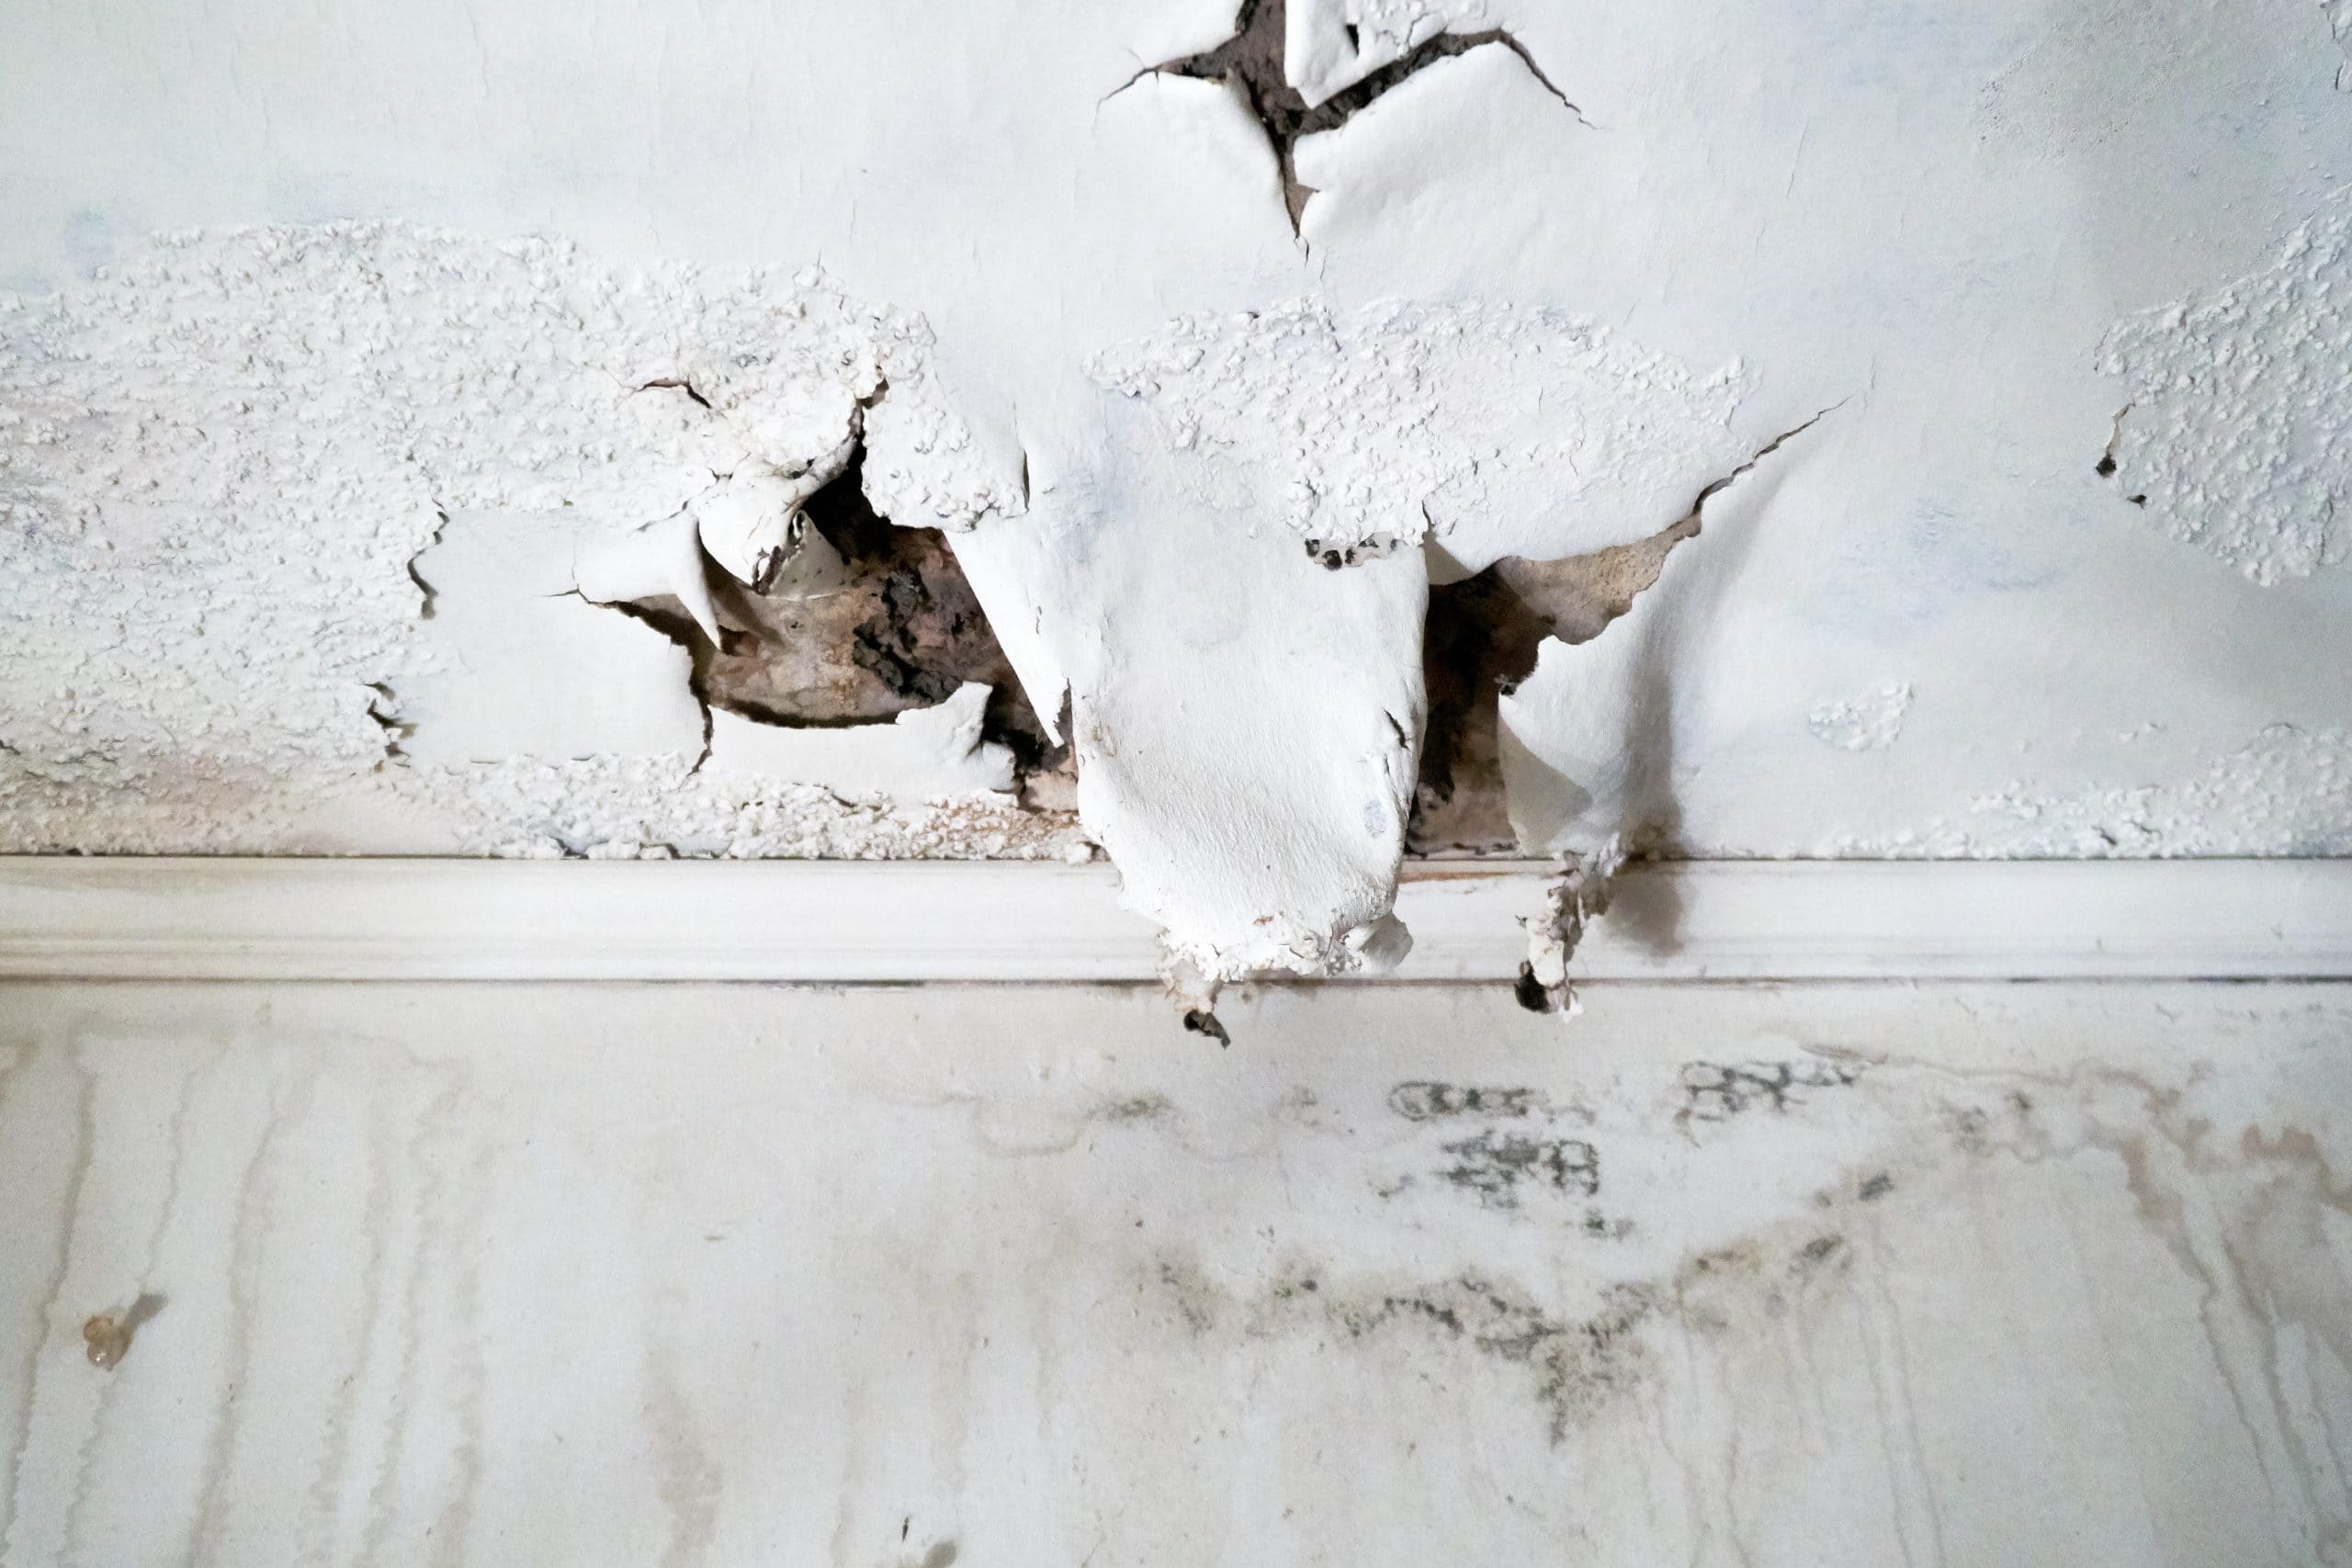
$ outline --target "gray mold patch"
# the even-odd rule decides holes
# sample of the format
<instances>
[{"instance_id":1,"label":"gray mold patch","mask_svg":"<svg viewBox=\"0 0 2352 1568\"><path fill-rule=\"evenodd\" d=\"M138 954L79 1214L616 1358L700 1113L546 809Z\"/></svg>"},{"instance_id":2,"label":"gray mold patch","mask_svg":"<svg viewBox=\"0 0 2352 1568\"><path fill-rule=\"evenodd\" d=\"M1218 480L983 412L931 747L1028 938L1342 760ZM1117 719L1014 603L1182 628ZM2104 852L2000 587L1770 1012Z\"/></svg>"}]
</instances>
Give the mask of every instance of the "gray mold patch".
<instances>
[{"instance_id":1,"label":"gray mold patch","mask_svg":"<svg viewBox=\"0 0 2352 1568\"><path fill-rule=\"evenodd\" d=\"M1861 1077L1865 1066L1860 1062L1806 1059L1773 1062L1752 1061L1734 1064L1694 1062L1685 1066L1680 1076L1687 1101L1678 1115L1680 1120L1724 1122L1755 1110L1782 1114L1803 1105L1812 1092L1852 1087Z\"/></svg>"},{"instance_id":2,"label":"gray mold patch","mask_svg":"<svg viewBox=\"0 0 2352 1568\"><path fill-rule=\"evenodd\" d=\"M2206 551L2265 587L2345 561L2352 552L2352 191L2343 191L2290 236L2272 265L2197 298L2140 314L2113 329L2101 350L2100 370L2125 380L2127 400L2097 471L2169 536Z\"/></svg>"}]
</instances>

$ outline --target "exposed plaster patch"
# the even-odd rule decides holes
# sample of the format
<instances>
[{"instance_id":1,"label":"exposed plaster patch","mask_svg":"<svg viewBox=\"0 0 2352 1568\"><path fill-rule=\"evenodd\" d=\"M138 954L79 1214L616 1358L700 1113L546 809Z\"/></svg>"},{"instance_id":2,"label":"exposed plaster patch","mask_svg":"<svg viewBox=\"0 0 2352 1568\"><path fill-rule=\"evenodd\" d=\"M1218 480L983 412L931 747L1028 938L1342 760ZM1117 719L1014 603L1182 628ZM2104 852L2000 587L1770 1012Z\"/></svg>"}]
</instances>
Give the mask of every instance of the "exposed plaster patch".
<instances>
[{"instance_id":1,"label":"exposed plaster patch","mask_svg":"<svg viewBox=\"0 0 2352 1568\"><path fill-rule=\"evenodd\" d=\"M1052 766L1067 760L1030 705L947 536L937 530L898 526L873 511L860 484L861 465L854 457L839 479L809 499L808 554L824 558L823 582L776 581L763 593L720 585L717 609L729 635L696 647L700 687L716 705L774 723L822 725L886 718L944 701L975 682L993 689L989 714L990 739L1009 741L1026 767Z\"/></svg>"},{"instance_id":2,"label":"exposed plaster patch","mask_svg":"<svg viewBox=\"0 0 2352 1568\"><path fill-rule=\"evenodd\" d=\"M693 593L702 543L761 577L778 570L795 505L865 442L867 491L910 520L958 525L1021 503L1019 480L987 472L938 394L921 319L853 303L819 273L709 275L684 265L617 270L552 241L493 243L397 225L345 224L163 237L65 295L0 299L0 562L15 633L0 649L0 782L9 848L334 848L338 831L418 793L387 749L410 718L383 705L435 673L424 623L441 612L417 568L452 513L505 514L518 528L624 539L644 554L631 569ZM451 805L461 840L503 842L526 825L495 818L507 792L490 783ZM658 759L612 758L602 783L663 788ZM922 829L896 843L870 820L849 825L844 838L902 853L936 837ZM550 610L576 647L634 634ZM774 825L702 823L719 842L775 841ZM532 732L523 750L578 753L578 738Z\"/></svg>"},{"instance_id":3,"label":"exposed plaster patch","mask_svg":"<svg viewBox=\"0 0 2352 1568\"><path fill-rule=\"evenodd\" d=\"M2204 549L2266 587L2352 557L2352 189L2346 189L2293 233L2270 266L2195 299L2141 313L2112 329L2100 350L2099 369L2127 381L2130 398L2098 470L2168 536Z\"/></svg>"},{"instance_id":4,"label":"exposed plaster patch","mask_svg":"<svg viewBox=\"0 0 2352 1568\"><path fill-rule=\"evenodd\" d=\"M1548 310L1489 302L1436 305L1390 301L1338 312L1317 299L1298 299L1253 313L1182 317L1150 339L1100 353L1091 367L1103 385L1149 405L1168 442L1189 459L1202 495L1215 505L1280 518L1317 554L1378 553L1430 538L1466 572L1505 555L1551 558L1635 542L1681 515L1702 476L1728 467L1745 449L1729 426L1747 380L1736 362L1703 376L1587 321Z\"/></svg>"},{"instance_id":5,"label":"exposed plaster patch","mask_svg":"<svg viewBox=\"0 0 2352 1568\"><path fill-rule=\"evenodd\" d=\"M1912 687L1907 683L1892 683L1852 698L1826 700L1815 705L1808 716L1808 727L1815 737L1828 745L1850 751L1879 750L1891 747L1897 739L1912 697Z\"/></svg>"}]
</instances>

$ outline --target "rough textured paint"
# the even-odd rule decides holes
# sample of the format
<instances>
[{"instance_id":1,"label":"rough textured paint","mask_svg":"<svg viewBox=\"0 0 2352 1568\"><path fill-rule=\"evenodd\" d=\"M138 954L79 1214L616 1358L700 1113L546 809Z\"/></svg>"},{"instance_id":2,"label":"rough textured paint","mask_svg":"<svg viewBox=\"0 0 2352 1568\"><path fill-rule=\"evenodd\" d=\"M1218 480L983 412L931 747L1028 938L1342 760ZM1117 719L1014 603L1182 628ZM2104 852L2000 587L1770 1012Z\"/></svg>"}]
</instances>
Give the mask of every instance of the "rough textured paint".
<instances>
[{"instance_id":1,"label":"rough textured paint","mask_svg":"<svg viewBox=\"0 0 2352 1568\"><path fill-rule=\"evenodd\" d=\"M2116 330L2103 348L2101 369L2124 378L2130 398L2098 471L2169 535L2211 553L2264 587L2345 562L2352 554L2352 189L2294 232L2269 267L2183 302L2143 313Z\"/></svg>"},{"instance_id":2,"label":"rough textured paint","mask_svg":"<svg viewBox=\"0 0 2352 1568\"><path fill-rule=\"evenodd\" d=\"M1104 353L1093 364L1103 384L1150 405L1167 442L1188 456L1182 470L1216 505L1285 523L1327 567L1430 540L1457 571L1477 571L1505 554L1545 559L1634 542L1679 517L1702 480L1743 455L1728 423L1745 388L1736 365L1704 375L1625 342L1592 322L1481 301L1439 308L1388 302L1337 316L1322 300L1297 299L1246 315L1182 319L1145 343Z\"/></svg>"}]
</instances>

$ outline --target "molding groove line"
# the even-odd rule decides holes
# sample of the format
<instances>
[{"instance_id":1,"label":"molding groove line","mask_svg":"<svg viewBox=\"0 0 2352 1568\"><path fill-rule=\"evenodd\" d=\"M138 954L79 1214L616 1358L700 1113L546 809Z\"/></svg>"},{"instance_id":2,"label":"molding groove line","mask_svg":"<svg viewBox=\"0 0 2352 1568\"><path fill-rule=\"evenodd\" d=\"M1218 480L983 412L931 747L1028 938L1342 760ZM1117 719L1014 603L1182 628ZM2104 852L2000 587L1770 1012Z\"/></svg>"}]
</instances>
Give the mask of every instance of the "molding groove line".
<instances>
[{"instance_id":1,"label":"molding groove line","mask_svg":"<svg viewBox=\"0 0 2352 1568\"><path fill-rule=\"evenodd\" d=\"M315 980L583 980L1129 982L1156 979L1153 929L1118 908L1118 876L1111 867L970 863L651 863L0 857L0 978ZM1635 867L1619 880L1611 911L1587 938L1571 968L1583 980L2352 979L2352 860L2149 862L1702 862ZM1396 907L1417 942L1394 981L1501 980L1514 976L1526 948L1518 919L1540 908L1548 869L1538 862L1409 865Z\"/></svg>"}]
</instances>

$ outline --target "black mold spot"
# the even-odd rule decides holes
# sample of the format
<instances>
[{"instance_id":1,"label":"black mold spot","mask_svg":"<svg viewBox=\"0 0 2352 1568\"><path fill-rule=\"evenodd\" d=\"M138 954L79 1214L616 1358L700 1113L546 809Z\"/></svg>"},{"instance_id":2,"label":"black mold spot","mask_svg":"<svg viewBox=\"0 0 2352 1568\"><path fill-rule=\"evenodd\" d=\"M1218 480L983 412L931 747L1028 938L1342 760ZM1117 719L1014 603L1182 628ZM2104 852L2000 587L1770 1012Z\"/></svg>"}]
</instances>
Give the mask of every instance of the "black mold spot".
<instances>
[{"instance_id":1,"label":"black mold spot","mask_svg":"<svg viewBox=\"0 0 2352 1568\"><path fill-rule=\"evenodd\" d=\"M812 526L842 557L849 578L840 592L803 600L761 595L714 571L707 578L727 625L716 648L673 600L614 605L686 648L693 659L693 690L704 703L759 722L797 728L832 728L887 722L899 713L941 703L968 680L991 687L982 737L1010 747L1025 786L1035 774L1070 769L1069 746L1049 740L941 530L898 526L876 513L864 495L862 450L854 455L841 475L810 496L804 509Z\"/></svg>"},{"instance_id":2,"label":"black mold spot","mask_svg":"<svg viewBox=\"0 0 2352 1568\"><path fill-rule=\"evenodd\" d=\"M1634 1331L1657 1311L1653 1294L1641 1287L1623 1286L1611 1291L1601 1312L1583 1320L1563 1320L1531 1302L1515 1299L1477 1276L1468 1275L1407 1292L1386 1293L1370 1307L1334 1307L1335 1315L1351 1337L1363 1337L1400 1325L1418 1325L1500 1361L1528 1367L1534 1375L1536 1401L1547 1411L1550 1440L1563 1442L1571 1426L1606 1397L1632 1390L1639 1375L1643 1353Z\"/></svg>"}]
</instances>

